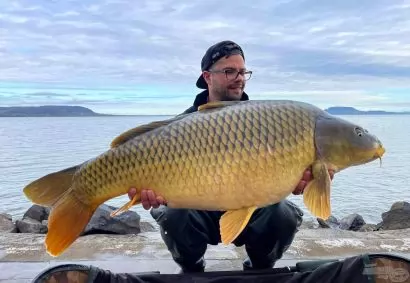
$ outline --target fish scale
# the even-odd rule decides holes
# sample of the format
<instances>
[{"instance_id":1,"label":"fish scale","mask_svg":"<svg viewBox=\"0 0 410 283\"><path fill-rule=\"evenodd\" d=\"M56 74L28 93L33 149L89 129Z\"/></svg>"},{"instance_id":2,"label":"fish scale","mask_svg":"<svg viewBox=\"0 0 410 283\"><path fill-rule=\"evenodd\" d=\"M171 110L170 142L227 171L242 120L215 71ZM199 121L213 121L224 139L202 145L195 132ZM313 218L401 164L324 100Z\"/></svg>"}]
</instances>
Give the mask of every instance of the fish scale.
<instances>
[{"instance_id":1,"label":"fish scale","mask_svg":"<svg viewBox=\"0 0 410 283\"><path fill-rule=\"evenodd\" d=\"M130 187L138 189L135 197L113 214L113 216L140 202L140 192L143 188L152 190L167 201L169 207L226 211L220 219L222 243L231 243L246 225L256 208L276 203L287 197L296 187L307 168L311 167L314 178L307 186L303 195L305 204L314 216L324 218L330 216L330 185L329 168L337 172L350 166L367 163L384 155L384 149L379 140L364 130L360 136L356 134L361 128L354 124L335 117L310 104L293 101L246 101L208 103L196 112L177 116L169 120L153 122L130 130L117 137L106 152L80 165L47 175L29 184L23 191L35 203L52 206L46 243L47 251L52 255L59 255L78 237L98 206L109 199L126 194Z\"/></svg>"}]
</instances>

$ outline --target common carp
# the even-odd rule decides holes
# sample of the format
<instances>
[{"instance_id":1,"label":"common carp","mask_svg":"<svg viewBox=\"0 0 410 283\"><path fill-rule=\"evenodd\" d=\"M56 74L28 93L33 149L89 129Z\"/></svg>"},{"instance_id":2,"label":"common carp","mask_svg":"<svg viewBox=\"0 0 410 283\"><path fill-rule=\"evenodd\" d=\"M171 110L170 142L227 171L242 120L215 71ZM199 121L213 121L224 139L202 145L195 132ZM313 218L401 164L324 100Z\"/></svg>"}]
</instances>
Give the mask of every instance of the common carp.
<instances>
[{"instance_id":1,"label":"common carp","mask_svg":"<svg viewBox=\"0 0 410 283\"><path fill-rule=\"evenodd\" d=\"M144 188L149 188L166 200L169 207L193 209L226 211L220 219L220 230L222 242L228 245L240 234L256 209L279 202L292 193L308 167L312 167L313 180L308 183L303 194L304 204L314 216L326 219L331 215L331 182L328 169L338 172L348 167L367 163L383 156L385 150L379 139L360 126L329 114L317 107L307 103L287 100L239 101L211 102L200 107L197 112L178 115L168 120L152 122L129 130L114 139L109 149L98 156L73 167L49 174L30 183L24 189L24 193L33 203L51 207L45 244L47 252L53 256L58 256L78 238L99 205L112 198L126 194L131 186L137 189L137 195L111 215L114 216L140 203L140 191Z\"/></svg>"}]
</instances>

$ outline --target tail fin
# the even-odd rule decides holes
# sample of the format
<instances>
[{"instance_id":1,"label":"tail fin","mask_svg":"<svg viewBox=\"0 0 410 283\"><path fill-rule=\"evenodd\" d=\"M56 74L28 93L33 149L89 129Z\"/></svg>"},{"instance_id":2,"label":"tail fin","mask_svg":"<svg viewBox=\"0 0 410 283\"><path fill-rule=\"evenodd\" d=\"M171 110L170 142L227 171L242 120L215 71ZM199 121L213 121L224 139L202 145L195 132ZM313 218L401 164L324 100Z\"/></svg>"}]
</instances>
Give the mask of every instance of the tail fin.
<instances>
[{"instance_id":1,"label":"tail fin","mask_svg":"<svg viewBox=\"0 0 410 283\"><path fill-rule=\"evenodd\" d=\"M70 188L72 184L75 172L79 169L81 165L77 165L60 171L49 174L34 181L29 184L25 187L23 191L27 198L29 199L34 203L44 206L51 206L55 204Z\"/></svg>"},{"instance_id":2,"label":"tail fin","mask_svg":"<svg viewBox=\"0 0 410 283\"><path fill-rule=\"evenodd\" d=\"M79 165L56 172L47 175L32 182L24 188L24 194L33 202L40 205L52 207L48 220L48 232L46 238L46 244L47 252L53 256L59 256L66 248L72 244L81 233L89 221L98 206L85 204L79 199L71 193L74 175L81 165Z\"/></svg>"},{"instance_id":3,"label":"tail fin","mask_svg":"<svg viewBox=\"0 0 410 283\"><path fill-rule=\"evenodd\" d=\"M51 211L48 221L48 231L45 242L47 251L51 256L58 256L74 242L80 235L90 220L95 211L97 206L86 205L78 199L73 194L67 194L57 202Z\"/></svg>"}]
</instances>

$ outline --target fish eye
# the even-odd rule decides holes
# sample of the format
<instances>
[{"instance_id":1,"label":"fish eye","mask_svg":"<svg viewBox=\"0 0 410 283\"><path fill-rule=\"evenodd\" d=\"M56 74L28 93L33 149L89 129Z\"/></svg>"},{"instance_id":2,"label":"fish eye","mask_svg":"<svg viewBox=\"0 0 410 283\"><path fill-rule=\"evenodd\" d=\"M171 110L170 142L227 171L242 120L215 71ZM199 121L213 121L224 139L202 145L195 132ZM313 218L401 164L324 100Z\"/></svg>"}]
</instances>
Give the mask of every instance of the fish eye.
<instances>
[{"instance_id":1,"label":"fish eye","mask_svg":"<svg viewBox=\"0 0 410 283\"><path fill-rule=\"evenodd\" d=\"M366 133L366 130L364 130L359 127L355 127L355 129L354 129L356 134L361 137L362 135L363 137L363 133Z\"/></svg>"}]
</instances>

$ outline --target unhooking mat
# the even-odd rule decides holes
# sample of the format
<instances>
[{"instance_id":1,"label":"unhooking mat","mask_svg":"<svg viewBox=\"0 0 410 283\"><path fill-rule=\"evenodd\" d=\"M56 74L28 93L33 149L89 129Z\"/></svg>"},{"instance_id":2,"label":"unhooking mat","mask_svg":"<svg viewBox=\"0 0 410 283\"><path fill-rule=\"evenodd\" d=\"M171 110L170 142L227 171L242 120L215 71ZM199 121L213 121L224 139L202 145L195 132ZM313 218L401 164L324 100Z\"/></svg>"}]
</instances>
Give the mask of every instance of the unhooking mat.
<instances>
[{"instance_id":1,"label":"unhooking mat","mask_svg":"<svg viewBox=\"0 0 410 283\"><path fill-rule=\"evenodd\" d=\"M122 275L118 274L111 281L105 278L104 282L111 283L172 283L176 282L187 283L273 283L314 283L319 282L328 283L332 282L339 283L359 283L363 282L370 283L385 283L389 282L402 283L410 283L410 259L402 256L390 254L363 254L341 259L314 261L305 261L299 262L293 266L254 271L220 271L185 274L162 274L159 272L153 272L135 273ZM98 282L98 280L88 279L92 282Z\"/></svg>"}]
</instances>

